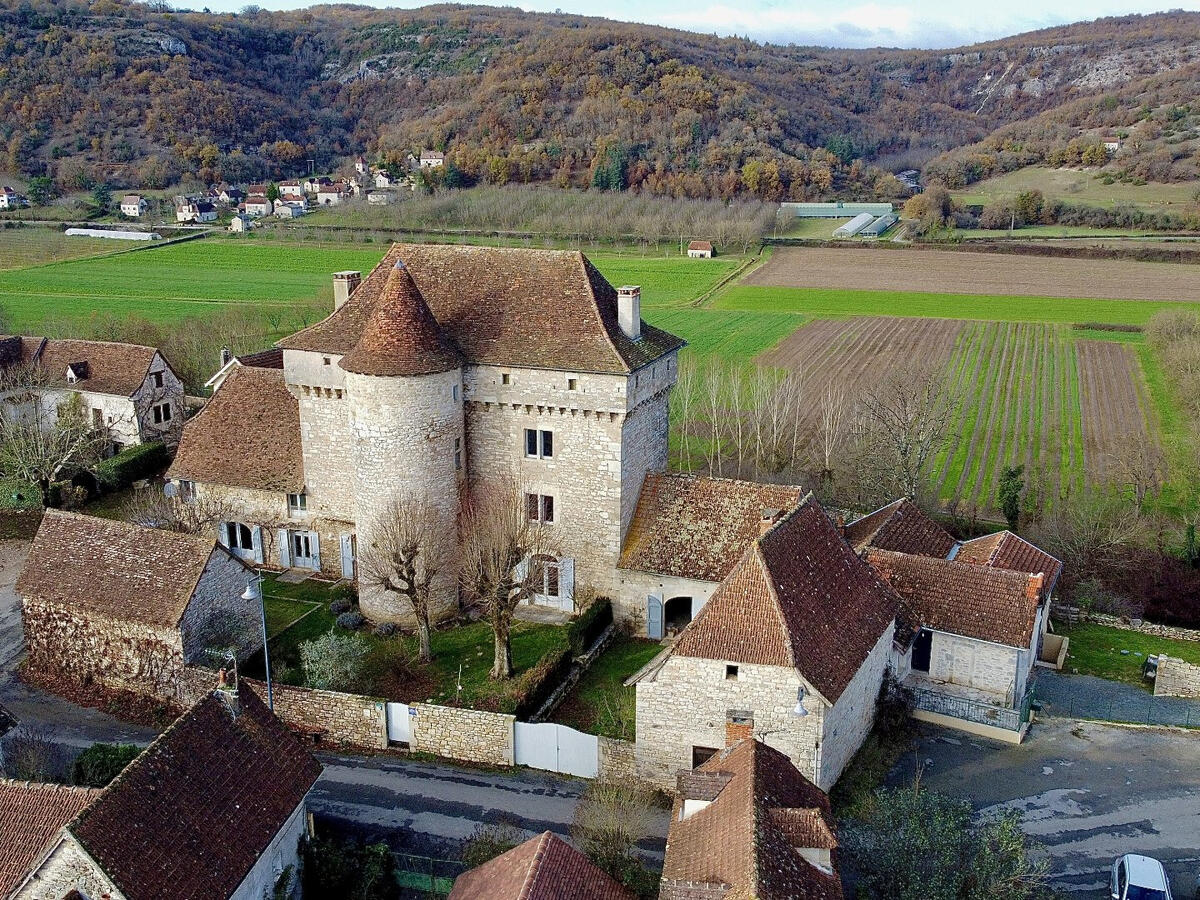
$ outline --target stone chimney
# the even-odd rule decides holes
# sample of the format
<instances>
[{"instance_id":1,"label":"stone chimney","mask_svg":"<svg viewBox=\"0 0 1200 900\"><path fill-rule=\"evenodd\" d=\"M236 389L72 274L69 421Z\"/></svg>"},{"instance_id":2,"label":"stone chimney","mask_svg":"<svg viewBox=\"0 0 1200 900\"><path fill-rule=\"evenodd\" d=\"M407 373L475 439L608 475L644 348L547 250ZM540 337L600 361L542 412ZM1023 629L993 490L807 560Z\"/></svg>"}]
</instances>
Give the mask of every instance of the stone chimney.
<instances>
[{"instance_id":1,"label":"stone chimney","mask_svg":"<svg viewBox=\"0 0 1200 900\"><path fill-rule=\"evenodd\" d=\"M220 358L222 368L230 363L233 357L230 348L224 346L221 351Z\"/></svg>"},{"instance_id":2,"label":"stone chimney","mask_svg":"<svg viewBox=\"0 0 1200 900\"><path fill-rule=\"evenodd\" d=\"M640 286L631 286L627 285L618 288L618 323L623 333L632 340L640 340L641 334L640 303Z\"/></svg>"},{"instance_id":3,"label":"stone chimney","mask_svg":"<svg viewBox=\"0 0 1200 900\"><path fill-rule=\"evenodd\" d=\"M349 298L351 294L361 281L361 273L357 271L342 271L334 273L334 306L335 310L341 307Z\"/></svg>"},{"instance_id":4,"label":"stone chimney","mask_svg":"<svg viewBox=\"0 0 1200 900\"><path fill-rule=\"evenodd\" d=\"M1039 573L1028 578L1026 594L1028 599L1033 600L1039 599L1041 594L1045 579L1044 573Z\"/></svg>"},{"instance_id":5,"label":"stone chimney","mask_svg":"<svg viewBox=\"0 0 1200 900\"><path fill-rule=\"evenodd\" d=\"M727 715L725 733L725 747L730 748L742 740L753 740L754 723L753 713L749 711L737 710L728 710Z\"/></svg>"},{"instance_id":6,"label":"stone chimney","mask_svg":"<svg viewBox=\"0 0 1200 900\"><path fill-rule=\"evenodd\" d=\"M768 508L764 507L761 512L761 516L759 526L759 533L760 537L766 534L772 528L779 518L782 510L773 508Z\"/></svg>"}]
</instances>

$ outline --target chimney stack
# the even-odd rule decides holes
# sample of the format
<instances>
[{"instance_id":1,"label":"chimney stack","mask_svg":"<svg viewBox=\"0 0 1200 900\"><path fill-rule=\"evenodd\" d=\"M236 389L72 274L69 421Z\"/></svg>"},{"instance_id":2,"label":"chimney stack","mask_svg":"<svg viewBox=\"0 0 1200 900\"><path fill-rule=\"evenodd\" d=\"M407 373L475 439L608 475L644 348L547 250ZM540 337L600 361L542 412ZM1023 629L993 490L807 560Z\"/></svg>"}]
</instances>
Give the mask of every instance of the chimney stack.
<instances>
[{"instance_id":1,"label":"chimney stack","mask_svg":"<svg viewBox=\"0 0 1200 900\"><path fill-rule=\"evenodd\" d=\"M772 528L779 518L782 510L773 508L764 507L761 512L759 527L759 537L763 536Z\"/></svg>"},{"instance_id":2,"label":"chimney stack","mask_svg":"<svg viewBox=\"0 0 1200 900\"><path fill-rule=\"evenodd\" d=\"M230 348L224 346L221 351L220 359L222 368L230 363L232 359L232 354Z\"/></svg>"},{"instance_id":3,"label":"chimney stack","mask_svg":"<svg viewBox=\"0 0 1200 900\"><path fill-rule=\"evenodd\" d=\"M1026 594L1028 599L1033 600L1040 599L1041 594L1045 579L1044 573L1038 573L1035 575L1031 575L1027 583L1027 590Z\"/></svg>"},{"instance_id":4,"label":"chimney stack","mask_svg":"<svg viewBox=\"0 0 1200 900\"><path fill-rule=\"evenodd\" d=\"M334 273L334 309L339 309L349 298L361 281L361 273L357 271L342 271Z\"/></svg>"},{"instance_id":5,"label":"chimney stack","mask_svg":"<svg viewBox=\"0 0 1200 900\"><path fill-rule=\"evenodd\" d=\"M631 286L627 285L618 288L618 323L623 333L632 340L640 340L641 334L640 303L640 286Z\"/></svg>"}]
</instances>

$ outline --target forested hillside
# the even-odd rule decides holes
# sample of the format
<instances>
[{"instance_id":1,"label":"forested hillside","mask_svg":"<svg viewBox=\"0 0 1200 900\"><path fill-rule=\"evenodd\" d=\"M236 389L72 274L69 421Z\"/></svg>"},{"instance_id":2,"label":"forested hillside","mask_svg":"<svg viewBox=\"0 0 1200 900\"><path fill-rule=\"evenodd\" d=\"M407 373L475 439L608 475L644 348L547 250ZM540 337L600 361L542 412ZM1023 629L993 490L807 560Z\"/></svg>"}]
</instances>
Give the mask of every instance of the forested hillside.
<instances>
[{"instance_id":1,"label":"forested hillside","mask_svg":"<svg viewBox=\"0 0 1200 900\"><path fill-rule=\"evenodd\" d=\"M238 15L183 12L119 0L0 0L0 168L28 175L50 174L64 191L94 185L166 187L182 179L243 181L326 168L358 152L397 163L422 147L446 150L453 179L494 183L537 181L604 188L634 187L674 196L814 198L831 194L900 196L903 189L887 172L984 140L998 128L1063 117L1064 129L1081 128L1065 111L1104 102L1128 113L1124 90L1153 73L1179 97L1196 95L1200 14L1180 13L1106 20L1042 31L955 51L835 50L776 46L589 18L484 7L439 6L407 11L331 5L282 14L249 8Z\"/></svg>"}]
</instances>

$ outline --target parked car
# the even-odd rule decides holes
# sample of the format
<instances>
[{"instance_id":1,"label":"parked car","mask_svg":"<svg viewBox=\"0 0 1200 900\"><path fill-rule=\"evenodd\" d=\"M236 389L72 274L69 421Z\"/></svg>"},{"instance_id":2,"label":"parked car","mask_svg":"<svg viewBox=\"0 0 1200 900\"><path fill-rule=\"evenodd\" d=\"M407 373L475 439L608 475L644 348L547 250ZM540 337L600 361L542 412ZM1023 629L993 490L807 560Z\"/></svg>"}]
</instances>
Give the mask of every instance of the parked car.
<instances>
[{"instance_id":1,"label":"parked car","mask_svg":"<svg viewBox=\"0 0 1200 900\"><path fill-rule=\"evenodd\" d=\"M1111 872L1111 900L1172 900L1168 878L1162 865L1158 860L1145 856L1134 854L1127 854L1114 861Z\"/></svg>"}]
</instances>

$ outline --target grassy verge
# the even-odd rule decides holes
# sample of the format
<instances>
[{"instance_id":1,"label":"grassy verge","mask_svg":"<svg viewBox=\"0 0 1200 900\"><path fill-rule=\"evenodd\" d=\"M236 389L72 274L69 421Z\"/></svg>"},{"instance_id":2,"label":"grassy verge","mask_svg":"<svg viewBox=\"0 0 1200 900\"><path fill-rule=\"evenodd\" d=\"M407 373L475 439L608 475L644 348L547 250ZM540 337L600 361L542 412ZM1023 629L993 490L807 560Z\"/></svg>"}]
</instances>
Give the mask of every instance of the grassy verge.
<instances>
[{"instance_id":1,"label":"grassy verge","mask_svg":"<svg viewBox=\"0 0 1200 900\"><path fill-rule=\"evenodd\" d=\"M902 756L913 747L916 733L916 725L908 724L901 728L885 732L877 725L867 737L829 794L834 814L840 819L859 817Z\"/></svg>"},{"instance_id":2,"label":"grassy verge","mask_svg":"<svg viewBox=\"0 0 1200 900\"><path fill-rule=\"evenodd\" d=\"M663 649L658 642L621 636L594 662L556 712L553 720L582 731L625 740L633 740L636 709L636 689L624 687L623 682L656 656Z\"/></svg>"},{"instance_id":3,"label":"grassy verge","mask_svg":"<svg viewBox=\"0 0 1200 900\"><path fill-rule=\"evenodd\" d=\"M1164 654L1179 658L1196 665L1200 665L1200 642L1171 639L1093 623L1080 623L1072 627L1058 626L1058 631L1069 638L1069 656L1065 667L1086 674L1146 687L1141 670L1146 656Z\"/></svg>"}]
</instances>

